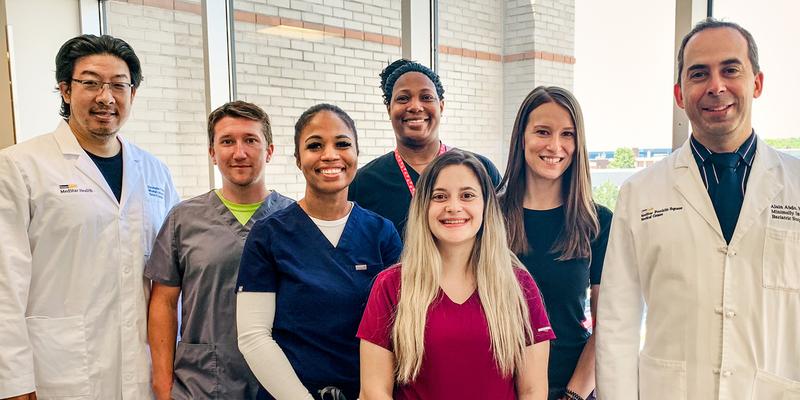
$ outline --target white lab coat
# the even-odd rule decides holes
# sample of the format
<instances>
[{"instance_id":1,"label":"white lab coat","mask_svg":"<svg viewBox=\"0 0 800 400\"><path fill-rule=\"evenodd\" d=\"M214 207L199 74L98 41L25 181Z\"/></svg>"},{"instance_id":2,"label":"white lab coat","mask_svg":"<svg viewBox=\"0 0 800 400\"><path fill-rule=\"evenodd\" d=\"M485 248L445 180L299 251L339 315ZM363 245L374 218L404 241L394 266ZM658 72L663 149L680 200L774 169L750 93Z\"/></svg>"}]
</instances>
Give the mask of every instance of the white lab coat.
<instances>
[{"instance_id":1,"label":"white lab coat","mask_svg":"<svg viewBox=\"0 0 800 400\"><path fill-rule=\"evenodd\" d=\"M151 399L149 354L146 339L146 311L149 288L143 276L143 267L164 217L179 199L167 167L151 155L122 139L123 171L122 197L118 202L98 168L80 146L67 124L62 122L56 131L0 151L0 322L0 398L36 391L39 399L68 397L72 399Z\"/></svg>"},{"instance_id":2,"label":"white lab coat","mask_svg":"<svg viewBox=\"0 0 800 400\"><path fill-rule=\"evenodd\" d=\"M613 220L603 276L597 323L597 387L600 400L679 400L742 399L779 400L800 399L800 160L778 152L759 140L740 216L729 246L723 238L715 212L687 140L683 146L664 160L630 178L622 187ZM647 307L645 342L640 354L640 325L644 303Z\"/></svg>"}]
</instances>

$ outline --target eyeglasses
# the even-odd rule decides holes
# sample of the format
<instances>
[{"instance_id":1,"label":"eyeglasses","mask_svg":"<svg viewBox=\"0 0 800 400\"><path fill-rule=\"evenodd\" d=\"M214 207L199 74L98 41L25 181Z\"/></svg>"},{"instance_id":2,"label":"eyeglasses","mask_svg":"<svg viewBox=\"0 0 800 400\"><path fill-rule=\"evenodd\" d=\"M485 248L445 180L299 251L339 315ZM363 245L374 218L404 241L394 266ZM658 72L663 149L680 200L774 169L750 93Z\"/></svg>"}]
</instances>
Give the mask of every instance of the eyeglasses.
<instances>
[{"instance_id":1,"label":"eyeglasses","mask_svg":"<svg viewBox=\"0 0 800 400\"><path fill-rule=\"evenodd\" d=\"M85 90L92 92L96 92L100 91L107 85L113 93L117 93L120 94L125 93L133 87L133 84L128 82L105 82L94 80L82 80L73 78L72 81L76 82L81 84Z\"/></svg>"}]
</instances>

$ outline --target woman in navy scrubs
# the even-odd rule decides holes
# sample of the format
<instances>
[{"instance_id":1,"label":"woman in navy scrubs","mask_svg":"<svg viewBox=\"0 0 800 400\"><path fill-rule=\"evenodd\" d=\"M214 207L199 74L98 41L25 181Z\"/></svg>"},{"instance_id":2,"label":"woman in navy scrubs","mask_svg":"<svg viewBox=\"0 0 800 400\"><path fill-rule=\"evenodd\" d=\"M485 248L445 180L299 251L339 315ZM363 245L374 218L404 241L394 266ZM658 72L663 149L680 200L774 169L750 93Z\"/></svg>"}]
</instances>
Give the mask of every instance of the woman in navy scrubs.
<instances>
[{"instance_id":1,"label":"woman in navy scrubs","mask_svg":"<svg viewBox=\"0 0 800 400\"><path fill-rule=\"evenodd\" d=\"M359 387L359 342L355 335L373 276L398 260L402 246L399 236L391 222L347 200L348 187L356 173L358 149L356 129L351 118L337 106L321 103L305 111L296 123L294 140L296 162L306 180L305 196L296 203L255 224L244 248L237 286L237 320L239 347L252 370L263 386L278 400L319 398L319 390L334 385L349 399L357 398Z\"/></svg>"}]
</instances>

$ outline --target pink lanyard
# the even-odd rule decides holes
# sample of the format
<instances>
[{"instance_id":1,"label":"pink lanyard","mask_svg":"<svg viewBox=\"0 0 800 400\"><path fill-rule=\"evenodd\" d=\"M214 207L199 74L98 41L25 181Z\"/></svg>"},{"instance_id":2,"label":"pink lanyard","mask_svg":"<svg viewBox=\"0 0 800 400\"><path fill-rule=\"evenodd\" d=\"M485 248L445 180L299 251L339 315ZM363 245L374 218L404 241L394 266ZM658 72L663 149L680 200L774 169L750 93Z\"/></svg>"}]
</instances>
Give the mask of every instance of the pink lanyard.
<instances>
[{"instance_id":1,"label":"pink lanyard","mask_svg":"<svg viewBox=\"0 0 800 400\"><path fill-rule=\"evenodd\" d=\"M412 197L414 196L415 192L415 185L410 176L404 162L396 148L394 151L394 155L399 168L405 180ZM445 153L449 148L441 142L439 152L437 153L437 157Z\"/></svg>"}]
</instances>

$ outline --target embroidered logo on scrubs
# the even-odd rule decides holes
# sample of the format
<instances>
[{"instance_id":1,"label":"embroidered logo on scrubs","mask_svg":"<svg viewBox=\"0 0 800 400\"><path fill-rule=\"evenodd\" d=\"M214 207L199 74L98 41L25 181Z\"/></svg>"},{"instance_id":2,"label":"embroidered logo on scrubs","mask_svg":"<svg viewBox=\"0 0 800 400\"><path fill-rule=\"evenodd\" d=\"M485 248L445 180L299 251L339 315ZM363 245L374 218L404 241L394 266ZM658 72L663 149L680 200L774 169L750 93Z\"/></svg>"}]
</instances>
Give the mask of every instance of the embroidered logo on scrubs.
<instances>
[{"instance_id":1,"label":"embroidered logo on scrubs","mask_svg":"<svg viewBox=\"0 0 800 400\"><path fill-rule=\"evenodd\" d=\"M368 270L367 269L367 265L365 264L356 264L355 266L355 270L360 271Z\"/></svg>"},{"instance_id":2,"label":"embroidered logo on scrubs","mask_svg":"<svg viewBox=\"0 0 800 400\"><path fill-rule=\"evenodd\" d=\"M798 205L782 204L784 205L776 204L772 204L770 208L771 219L776 220L782 220L795 222L800 223L800 206Z\"/></svg>"},{"instance_id":3,"label":"embroidered logo on scrubs","mask_svg":"<svg viewBox=\"0 0 800 400\"><path fill-rule=\"evenodd\" d=\"M77 184L71 183L69 184L62 184L58 186L59 188L59 192L63 194L66 193L79 193L77 192L85 193L89 193L93 192L93 189L89 188L79 188Z\"/></svg>"},{"instance_id":4,"label":"embroidered logo on scrubs","mask_svg":"<svg viewBox=\"0 0 800 400\"><path fill-rule=\"evenodd\" d=\"M159 199L163 200L165 196L165 190L161 188L156 186L152 186L148 185L147 187L148 193L151 197L155 197Z\"/></svg>"},{"instance_id":5,"label":"embroidered logo on scrubs","mask_svg":"<svg viewBox=\"0 0 800 400\"><path fill-rule=\"evenodd\" d=\"M658 218L664 216L665 214L683 210L683 207L666 207L662 208L652 208L642 209L640 216L642 221Z\"/></svg>"}]
</instances>

